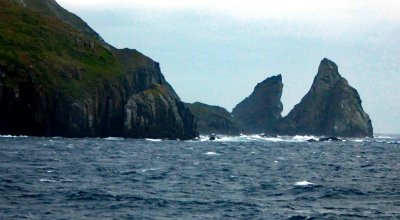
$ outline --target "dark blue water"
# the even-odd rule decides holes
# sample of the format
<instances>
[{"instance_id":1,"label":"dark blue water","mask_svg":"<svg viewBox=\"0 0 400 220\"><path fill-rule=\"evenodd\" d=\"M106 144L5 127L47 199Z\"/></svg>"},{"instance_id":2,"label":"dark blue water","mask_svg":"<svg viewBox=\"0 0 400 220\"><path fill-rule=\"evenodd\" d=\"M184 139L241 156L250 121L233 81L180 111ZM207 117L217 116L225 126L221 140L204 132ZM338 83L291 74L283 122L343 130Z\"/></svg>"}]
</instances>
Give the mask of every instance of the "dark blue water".
<instances>
[{"instance_id":1,"label":"dark blue water","mask_svg":"<svg viewBox=\"0 0 400 220\"><path fill-rule=\"evenodd\" d=\"M205 219L400 219L400 138L396 136L338 142L310 143L303 141L307 138L280 138L262 139L256 136L252 137L225 138L216 142L203 141L199 142L160 141L122 139L81 139L4 137L0 138L0 219Z\"/></svg>"}]
</instances>

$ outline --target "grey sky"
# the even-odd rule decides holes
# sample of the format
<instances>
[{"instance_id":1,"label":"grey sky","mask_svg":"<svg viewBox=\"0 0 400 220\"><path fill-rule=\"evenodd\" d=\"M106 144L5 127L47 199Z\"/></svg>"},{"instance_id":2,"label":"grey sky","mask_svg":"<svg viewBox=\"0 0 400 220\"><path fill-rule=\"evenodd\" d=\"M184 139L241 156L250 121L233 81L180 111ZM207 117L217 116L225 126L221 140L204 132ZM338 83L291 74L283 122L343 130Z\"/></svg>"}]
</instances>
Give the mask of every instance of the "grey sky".
<instances>
[{"instance_id":1,"label":"grey sky","mask_svg":"<svg viewBox=\"0 0 400 220\"><path fill-rule=\"evenodd\" d=\"M251 93L255 85L271 75L283 74L284 87L283 102L285 115L297 104L310 88L321 58L327 57L338 64L340 73L358 90L363 101L363 107L372 119L376 133L400 133L400 1L395 0L379 1L366 0L342 1L318 1L314 0L296 1L282 0L277 3L256 0L240 1L202 1L178 0L166 1L154 0L140 1L136 0L128 1L124 0L108 1L103 0L91 1L57 0L61 5L81 17L103 37L106 41L119 48L127 47L136 49L160 63L163 73L183 100L187 102L201 101L208 104L219 105L231 110L235 105Z\"/></svg>"}]
</instances>

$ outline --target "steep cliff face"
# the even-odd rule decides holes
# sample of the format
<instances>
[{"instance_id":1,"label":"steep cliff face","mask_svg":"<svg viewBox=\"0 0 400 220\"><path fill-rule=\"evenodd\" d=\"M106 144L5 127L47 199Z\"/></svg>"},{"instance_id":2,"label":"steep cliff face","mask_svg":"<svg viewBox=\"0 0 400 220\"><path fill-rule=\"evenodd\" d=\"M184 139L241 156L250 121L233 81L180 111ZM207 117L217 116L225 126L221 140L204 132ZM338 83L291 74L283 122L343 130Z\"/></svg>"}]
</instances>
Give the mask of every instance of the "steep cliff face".
<instances>
[{"instance_id":1,"label":"steep cliff face","mask_svg":"<svg viewBox=\"0 0 400 220\"><path fill-rule=\"evenodd\" d=\"M237 122L227 110L221 107L217 106L212 106L198 102L191 104L186 104L191 111L194 115L197 122L197 128L200 134L209 135L213 133L217 134L228 135L240 135L240 128Z\"/></svg>"},{"instance_id":2,"label":"steep cliff face","mask_svg":"<svg viewBox=\"0 0 400 220\"><path fill-rule=\"evenodd\" d=\"M284 119L278 124L277 129L279 134L300 135L321 135L330 136L353 137L373 137L373 130L370 118L364 111L362 107L362 102L357 91L349 85L347 81L339 74L337 65L333 62L327 59L323 59L320 65L312 86L310 90L304 97Z\"/></svg>"},{"instance_id":3,"label":"steep cliff face","mask_svg":"<svg viewBox=\"0 0 400 220\"><path fill-rule=\"evenodd\" d=\"M244 129L244 132L251 133L260 133L265 132L269 133L270 131L275 129L275 125L281 118L281 113L283 109L283 106L280 99L282 95L283 84L282 83L282 75L279 75L268 78L256 86L252 94L241 102L234 108L232 113L235 118L240 121Z\"/></svg>"},{"instance_id":4,"label":"steep cliff face","mask_svg":"<svg viewBox=\"0 0 400 220\"><path fill-rule=\"evenodd\" d=\"M124 49L120 50L109 47L98 37L90 31L76 27L89 27L84 23L72 25L47 12L39 5L50 5L63 13L67 13L53 1L39 0L33 0L15 1L0 1L0 70L0 133L7 134L18 134L48 136L82 137L101 136L110 136L166 138L177 138L186 139L195 137L196 133L193 116L180 100L169 84L165 81L158 64L135 50ZM141 126L136 129L126 129L126 106L132 106L135 100L144 101L145 97L141 100L132 98L146 90L153 89L154 83L163 87L169 92L163 93L164 99L169 100L168 105L162 104L157 104L157 111L172 111L169 109L178 109L172 114L157 114L153 121L151 132L143 131ZM176 126L166 126L162 123L170 123L171 120L178 121ZM152 132L158 129L167 128L168 132ZM71 13L70 17L77 18Z\"/></svg>"},{"instance_id":5,"label":"steep cliff face","mask_svg":"<svg viewBox=\"0 0 400 220\"><path fill-rule=\"evenodd\" d=\"M125 135L135 134L137 138L145 136L152 138L156 138L161 136L165 138L175 138L177 135L184 139L189 139L198 134L195 131L195 124L193 123L194 117L187 109L182 102L169 92L169 87L157 84L153 84L151 88L145 90L132 96L125 107L124 128ZM191 127L184 127L186 126L193 126Z\"/></svg>"}]
</instances>

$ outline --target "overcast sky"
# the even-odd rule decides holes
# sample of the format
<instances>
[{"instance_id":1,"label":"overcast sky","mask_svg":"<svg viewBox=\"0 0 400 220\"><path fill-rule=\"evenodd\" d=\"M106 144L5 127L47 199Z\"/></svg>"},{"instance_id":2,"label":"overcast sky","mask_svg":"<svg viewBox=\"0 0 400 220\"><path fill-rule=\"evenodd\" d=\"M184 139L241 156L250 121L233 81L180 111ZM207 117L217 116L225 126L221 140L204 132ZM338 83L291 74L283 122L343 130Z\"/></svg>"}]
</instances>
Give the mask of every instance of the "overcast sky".
<instances>
[{"instance_id":1,"label":"overcast sky","mask_svg":"<svg viewBox=\"0 0 400 220\"><path fill-rule=\"evenodd\" d=\"M115 0L111 1L101 0L56 0L65 8L81 17L109 43L119 48L133 48L138 50L161 64L162 71L182 99L187 102L200 101L209 104L222 106L231 111L234 106L251 93L257 83L272 75L283 74L284 91L282 99L285 115L297 104L310 88L320 62L325 56L338 64L340 73L358 90L363 101L364 110L370 115L376 133L400 133L400 0L341 0L329 1L317 0L289 1L235 0L227 1L205 0L201 1L183 0Z\"/></svg>"}]
</instances>

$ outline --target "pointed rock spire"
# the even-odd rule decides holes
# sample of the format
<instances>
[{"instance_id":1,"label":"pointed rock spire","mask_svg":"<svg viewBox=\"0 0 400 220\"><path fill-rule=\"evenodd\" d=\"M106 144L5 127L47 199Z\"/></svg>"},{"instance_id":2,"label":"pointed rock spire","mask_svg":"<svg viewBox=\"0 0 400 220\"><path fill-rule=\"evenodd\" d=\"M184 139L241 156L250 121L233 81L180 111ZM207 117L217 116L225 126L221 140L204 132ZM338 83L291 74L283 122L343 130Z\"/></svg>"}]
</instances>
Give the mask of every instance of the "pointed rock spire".
<instances>
[{"instance_id":1,"label":"pointed rock spire","mask_svg":"<svg viewBox=\"0 0 400 220\"><path fill-rule=\"evenodd\" d=\"M336 64L326 58L322 60L310 91L304 96L300 103L296 105L292 111L280 122L277 128L279 134L297 135L321 135L330 136L353 137L369 137L373 136L373 130L371 121L367 113L365 113L362 107L362 102L357 91L348 84L347 80L340 75Z\"/></svg>"},{"instance_id":2,"label":"pointed rock spire","mask_svg":"<svg viewBox=\"0 0 400 220\"><path fill-rule=\"evenodd\" d=\"M244 129L244 132L253 133L261 133L266 131L270 131L281 118L281 113L283 109L283 106L280 99L281 99L283 86L282 81L282 77L279 73L279 75L268 78L256 86L252 94L237 105L233 110L233 115L240 123Z\"/></svg>"}]
</instances>

